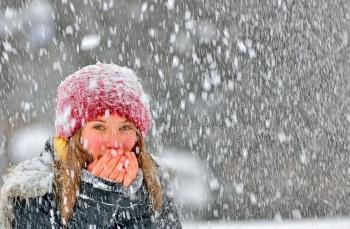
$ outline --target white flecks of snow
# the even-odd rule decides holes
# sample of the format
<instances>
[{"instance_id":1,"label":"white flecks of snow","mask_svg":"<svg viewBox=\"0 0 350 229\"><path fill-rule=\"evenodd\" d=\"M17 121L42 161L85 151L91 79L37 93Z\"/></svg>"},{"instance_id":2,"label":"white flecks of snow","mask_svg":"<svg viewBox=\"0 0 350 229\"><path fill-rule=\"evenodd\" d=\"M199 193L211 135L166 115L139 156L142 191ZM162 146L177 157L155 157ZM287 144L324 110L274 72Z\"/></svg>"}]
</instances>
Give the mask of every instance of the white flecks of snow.
<instances>
[{"instance_id":1,"label":"white flecks of snow","mask_svg":"<svg viewBox=\"0 0 350 229\"><path fill-rule=\"evenodd\" d=\"M210 178L209 185L210 189L214 191L219 189L220 187L220 185L217 179L215 177L211 179Z\"/></svg>"},{"instance_id":2,"label":"white flecks of snow","mask_svg":"<svg viewBox=\"0 0 350 229\"><path fill-rule=\"evenodd\" d=\"M215 24L210 21L206 20L202 21L200 21L197 23L196 30L196 36L200 39L201 39L206 43L210 42L212 40L216 37L216 33L217 29L215 25Z\"/></svg>"},{"instance_id":3,"label":"white flecks of snow","mask_svg":"<svg viewBox=\"0 0 350 229\"><path fill-rule=\"evenodd\" d=\"M37 125L32 125L28 127L20 129L15 131L10 140L11 150L9 153L10 159L13 164L16 164L28 159L39 156L44 147L45 142L48 138L52 136L53 131L49 129L45 126L36 124Z\"/></svg>"},{"instance_id":4,"label":"white flecks of snow","mask_svg":"<svg viewBox=\"0 0 350 229\"><path fill-rule=\"evenodd\" d=\"M307 165L308 161L307 155L304 149L303 148L301 154L300 152L300 157L299 157L302 164Z\"/></svg>"},{"instance_id":5,"label":"white flecks of snow","mask_svg":"<svg viewBox=\"0 0 350 229\"><path fill-rule=\"evenodd\" d=\"M181 100L180 104L180 108L183 110L185 110L185 101L183 100Z\"/></svg>"},{"instance_id":6,"label":"white flecks of snow","mask_svg":"<svg viewBox=\"0 0 350 229\"><path fill-rule=\"evenodd\" d=\"M230 90L233 90L234 88L234 84L232 80L228 80L227 88Z\"/></svg>"},{"instance_id":7,"label":"white flecks of snow","mask_svg":"<svg viewBox=\"0 0 350 229\"><path fill-rule=\"evenodd\" d=\"M350 114L346 114L346 119L350 124Z\"/></svg>"},{"instance_id":8,"label":"white flecks of snow","mask_svg":"<svg viewBox=\"0 0 350 229\"><path fill-rule=\"evenodd\" d=\"M248 51L249 57L251 58L255 58L256 57L256 53L254 49L253 48L249 48Z\"/></svg>"},{"instance_id":9,"label":"white flecks of snow","mask_svg":"<svg viewBox=\"0 0 350 229\"><path fill-rule=\"evenodd\" d=\"M117 152L114 148L111 152L112 156L115 157L119 154Z\"/></svg>"},{"instance_id":10,"label":"white flecks of snow","mask_svg":"<svg viewBox=\"0 0 350 229\"><path fill-rule=\"evenodd\" d=\"M244 186L243 183L237 183L234 185L235 189L235 190L237 194L242 194L244 190Z\"/></svg>"},{"instance_id":11,"label":"white flecks of snow","mask_svg":"<svg viewBox=\"0 0 350 229\"><path fill-rule=\"evenodd\" d=\"M62 70L61 65L59 61L57 61L53 63L53 70L55 71L59 71L62 75Z\"/></svg>"},{"instance_id":12,"label":"white flecks of snow","mask_svg":"<svg viewBox=\"0 0 350 229\"><path fill-rule=\"evenodd\" d=\"M71 107L70 105L66 107L65 107L63 111L63 112L56 114L55 126L56 125L62 125L64 129L64 131L69 131L70 129L70 122L69 124L68 120L71 114Z\"/></svg>"},{"instance_id":13,"label":"white flecks of snow","mask_svg":"<svg viewBox=\"0 0 350 229\"><path fill-rule=\"evenodd\" d=\"M212 72L211 70L211 83L215 86L219 85L221 82L221 77L218 71L217 70L213 70Z\"/></svg>"},{"instance_id":14,"label":"white flecks of snow","mask_svg":"<svg viewBox=\"0 0 350 229\"><path fill-rule=\"evenodd\" d=\"M110 116L110 110L108 109L106 109L104 113L104 117L107 118L111 117Z\"/></svg>"},{"instance_id":15,"label":"white flecks of snow","mask_svg":"<svg viewBox=\"0 0 350 229\"><path fill-rule=\"evenodd\" d=\"M235 110L234 112L231 117L232 117L233 124L234 123L238 123L238 120L237 115Z\"/></svg>"},{"instance_id":16,"label":"white flecks of snow","mask_svg":"<svg viewBox=\"0 0 350 229\"><path fill-rule=\"evenodd\" d=\"M172 63L172 67L178 67L179 65L179 59L176 55L175 57L174 55Z\"/></svg>"},{"instance_id":17,"label":"white flecks of snow","mask_svg":"<svg viewBox=\"0 0 350 229\"><path fill-rule=\"evenodd\" d=\"M174 41L174 48L180 53L185 54L183 53L188 53L191 49L192 51L193 43L193 42L191 38L184 33L179 33Z\"/></svg>"},{"instance_id":18,"label":"white flecks of snow","mask_svg":"<svg viewBox=\"0 0 350 229\"><path fill-rule=\"evenodd\" d=\"M11 19L15 16L16 12L13 8L9 7L6 7L5 14L4 12L4 17L8 19Z\"/></svg>"},{"instance_id":19,"label":"white flecks of snow","mask_svg":"<svg viewBox=\"0 0 350 229\"><path fill-rule=\"evenodd\" d=\"M135 58L135 64L136 68L140 68L141 66L141 62L140 58L136 57Z\"/></svg>"},{"instance_id":20,"label":"white flecks of snow","mask_svg":"<svg viewBox=\"0 0 350 229\"><path fill-rule=\"evenodd\" d=\"M74 13L75 12L75 8L72 2L69 3L71 11Z\"/></svg>"},{"instance_id":21,"label":"white flecks of snow","mask_svg":"<svg viewBox=\"0 0 350 229\"><path fill-rule=\"evenodd\" d=\"M194 29L194 28L196 24L197 23L193 20L187 20L185 23L185 27L187 30L191 30Z\"/></svg>"},{"instance_id":22,"label":"white flecks of snow","mask_svg":"<svg viewBox=\"0 0 350 229\"><path fill-rule=\"evenodd\" d=\"M156 53L154 56L155 63L157 63L158 65L159 61L159 55Z\"/></svg>"},{"instance_id":23,"label":"white flecks of snow","mask_svg":"<svg viewBox=\"0 0 350 229\"><path fill-rule=\"evenodd\" d=\"M2 42L4 49L6 52L17 54L17 53L16 49L12 47L12 46L9 42L5 41L3 42Z\"/></svg>"},{"instance_id":24,"label":"white flecks of snow","mask_svg":"<svg viewBox=\"0 0 350 229\"><path fill-rule=\"evenodd\" d=\"M230 122L229 118L225 118L225 121L226 127L231 127L232 125L231 120Z\"/></svg>"},{"instance_id":25,"label":"white flecks of snow","mask_svg":"<svg viewBox=\"0 0 350 229\"><path fill-rule=\"evenodd\" d=\"M158 69L158 73L161 79L164 79L164 74L162 70L160 69Z\"/></svg>"},{"instance_id":26,"label":"white flecks of snow","mask_svg":"<svg viewBox=\"0 0 350 229\"><path fill-rule=\"evenodd\" d=\"M198 64L202 63L201 62L198 56L194 51L192 54L192 57L193 63Z\"/></svg>"},{"instance_id":27,"label":"white flecks of snow","mask_svg":"<svg viewBox=\"0 0 350 229\"><path fill-rule=\"evenodd\" d=\"M145 93L141 96L141 102L146 105L148 105L150 103L150 99L148 95Z\"/></svg>"},{"instance_id":28,"label":"white flecks of snow","mask_svg":"<svg viewBox=\"0 0 350 229\"><path fill-rule=\"evenodd\" d=\"M70 25L66 27L65 32L66 34L73 35L74 31L72 26Z\"/></svg>"},{"instance_id":29,"label":"white flecks of snow","mask_svg":"<svg viewBox=\"0 0 350 229\"><path fill-rule=\"evenodd\" d=\"M9 57L7 53L8 52L3 52L3 57L7 63L9 61Z\"/></svg>"},{"instance_id":30,"label":"white flecks of snow","mask_svg":"<svg viewBox=\"0 0 350 229\"><path fill-rule=\"evenodd\" d=\"M148 32L151 37L155 37L155 30L152 28L148 30Z\"/></svg>"},{"instance_id":31,"label":"white flecks of snow","mask_svg":"<svg viewBox=\"0 0 350 229\"><path fill-rule=\"evenodd\" d=\"M31 108L32 104L29 102L23 102L22 100L21 105L23 107L23 111L29 111Z\"/></svg>"},{"instance_id":32,"label":"white flecks of snow","mask_svg":"<svg viewBox=\"0 0 350 229\"><path fill-rule=\"evenodd\" d=\"M294 209L293 208L292 213L293 218L297 219L301 219L302 218L301 213L299 209Z\"/></svg>"},{"instance_id":33,"label":"white flecks of snow","mask_svg":"<svg viewBox=\"0 0 350 229\"><path fill-rule=\"evenodd\" d=\"M346 30L342 35L341 39L342 37L342 42L341 47L346 47L348 44L348 34Z\"/></svg>"},{"instance_id":34,"label":"white flecks of snow","mask_svg":"<svg viewBox=\"0 0 350 229\"><path fill-rule=\"evenodd\" d=\"M155 158L156 162L165 168L169 167L176 170L176 179L171 184L175 197L180 205L184 205L199 208L205 207L207 203L209 190L207 182L208 172L205 166L205 162L199 159L189 155L189 151L187 153L176 150L175 153L173 149L165 149L161 151L164 153L161 158Z\"/></svg>"},{"instance_id":35,"label":"white flecks of snow","mask_svg":"<svg viewBox=\"0 0 350 229\"><path fill-rule=\"evenodd\" d=\"M146 2L144 2L141 7L141 11L144 12L146 12L148 7L148 3Z\"/></svg>"},{"instance_id":36,"label":"white flecks of snow","mask_svg":"<svg viewBox=\"0 0 350 229\"><path fill-rule=\"evenodd\" d=\"M195 98L196 100L195 94L192 92L190 92L189 95L189 100L193 105L195 102Z\"/></svg>"},{"instance_id":37,"label":"white flecks of snow","mask_svg":"<svg viewBox=\"0 0 350 229\"><path fill-rule=\"evenodd\" d=\"M105 2L103 4L103 11L108 11L109 7L108 8L108 4L109 3Z\"/></svg>"},{"instance_id":38,"label":"white flecks of snow","mask_svg":"<svg viewBox=\"0 0 350 229\"><path fill-rule=\"evenodd\" d=\"M166 4L165 4L168 10L173 10L174 9L175 1L176 0L167 0Z\"/></svg>"},{"instance_id":39,"label":"white flecks of snow","mask_svg":"<svg viewBox=\"0 0 350 229\"><path fill-rule=\"evenodd\" d=\"M280 143L284 143L290 140L290 137L287 137L284 132L279 132L278 135L278 141L279 139Z\"/></svg>"},{"instance_id":40,"label":"white flecks of snow","mask_svg":"<svg viewBox=\"0 0 350 229\"><path fill-rule=\"evenodd\" d=\"M174 24L174 30L177 35L179 32L179 24L175 23Z\"/></svg>"},{"instance_id":41,"label":"white flecks of snow","mask_svg":"<svg viewBox=\"0 0 350 229\"><path fill-rule=\"evenodd\" d=\"M211 89L211 85L210 80L207 76L204 80L203 85L204 90L209 91Z\"/></svg>"},{"instance_id":42,"label":"white flecks of snow","mask_svg":"<svg viewBox=\"0 0 350 229\"><path fill-rule=\"evenodd\" d=\"M170 43L174 43L176 40L176 33L175 35L174 33L170 35Z\"/></svg>"},{"instance_id":43,"label":"white flecks of snow","mask_svg":"<svg viewBox=\"0 0 350 229\"><path fill-rule=\"evenodd\" d=\"M237 81L241 81L242 79L242 73L241 72L237 72Z\"/></svg>"},{"instance_id":44,"label":"white flecks of snow","mask_svg":"<svg viewBox=\"0 0 350 229\"><path fill-rule=\"evenodd\" d=\"M237 45L239 49L240 52L245 53L247 52L247 49L243 42L244 41L238 40L237 41Z\"/></svg>"},{"instance_id":45,"label":"white flecks of snow","mask_svg":"<svg viewBox=\"0 0 350 229\"><path fill-rule=\"evenodd\" d=\"M218 209L214 209L213 211L213 215L215 218L219 217L219 213Z\"/></svg>"},{"instance_id":46,"label":"white flecks of snow","mask_svg":"<svg viewBox=\"0 0 350 229\"><path fill-rule=\"evenodd\" d=\"M187 20L191 19L191 12L187 10L186 9L185 16L185 20Z\"/></svg>"},{"instance_id":47,"label":"white flecks of snow","mask_svg":"<svg viewBox=\"0 0 350 229\"><path fill-rule=\"evenodd\" d=\"M90 82L89 83L88 88L91 90L97 89L98 85L97 80L96 79L92 79L88 81Z\"/></svg>"},{"instance_id":48,"label":"white flecks of snow","mask_svg":"<svg viewBox=\"0 0 350 229\"><path fill-rule=\"evenodd\" d=\"M257 198L255 194L254 193L250 193L250 199L251 203L255 205L256 203L257 205Z\"/></svg>"},{"instance_id":49,"label":"white flecks of snow","mask_svg":"<svg viewBox=\"0 0 350 229\"><path fill-rule=\"evenodd\" d=\"M230 38L230 34L228 29L226 27L223 31L223 33L226 38Z\"/></svg>"},{"instance_id":50,"label":"white flecks of snow","mask_svg":"<svg viewBox=\"0 0 350 229\"><path fill-rule=\"evenodd\" d=\"M101 41L100 35L94 34L90 34L92 35L88 35L84 36L81 42L81 49L84 50L91 50L99 46L100 44L100 39Z\"/></svg>"},{"instance_id":51,"label":"white flecks of snow","mask_svg":"<svg viewBox=\"0 0 350 229\"><path fill-rule=\"evenodd\" d=\"M248 154L248 150L245 148L242 149L242 154L243 158L247 158Z\"/></svg>"},{"instance_id":52,"label":"white flecks of snow","mask_svg":"<svg viewBox=\"0 0 350 229\"><path fill-rule=\"evenodd\" d=\"M89 144L88 140L84 138L83 141L83 148L86 150L88 150L88 144Z\"/></svg>"}]
</instances>

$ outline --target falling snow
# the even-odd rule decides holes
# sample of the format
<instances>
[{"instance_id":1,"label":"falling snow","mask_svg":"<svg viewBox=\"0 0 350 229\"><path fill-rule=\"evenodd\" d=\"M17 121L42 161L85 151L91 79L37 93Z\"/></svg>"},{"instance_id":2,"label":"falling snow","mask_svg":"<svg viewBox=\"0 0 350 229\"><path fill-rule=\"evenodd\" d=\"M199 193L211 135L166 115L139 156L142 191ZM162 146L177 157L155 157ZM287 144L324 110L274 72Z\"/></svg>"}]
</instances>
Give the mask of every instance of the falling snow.
<instances>
[{"instance_id":1,"label":"falling snow","mask_svg":"<svg viewBox=\"0 0 350 229\"><path fill-rule=\"evenodd\" d=\"M100 62L113 63L135 69L148 95L141 98L143 103L150 104L154 126L145 140L149 151L168 162L176 171L177 179L172 185L183 222L193 221L197 224L184 223L186 228L228 228L234 224L238 228L276 228L311 228L314 224L321 228L339 222L333 229L350 227L349 220L336 220L336 217L349 217L350 165L348 148L350 144L349 67L348 68L350 3L346 2L338 3L324 0L303 2L279 0L262 3L247 1L236 2L228 1L192 1L158 0L135 1L118 4L114 1L55 1L51 0L15 1L4 0L0 5L0 176L11 165L40 155L45 140L54 135L55 99L57 86L65 77L83 66ZM71 110L68 106L56 119L68 129L77 124L68 120ZM99 85L93 78L86 86L92 91Z\"/></svg>"}]
</instances>

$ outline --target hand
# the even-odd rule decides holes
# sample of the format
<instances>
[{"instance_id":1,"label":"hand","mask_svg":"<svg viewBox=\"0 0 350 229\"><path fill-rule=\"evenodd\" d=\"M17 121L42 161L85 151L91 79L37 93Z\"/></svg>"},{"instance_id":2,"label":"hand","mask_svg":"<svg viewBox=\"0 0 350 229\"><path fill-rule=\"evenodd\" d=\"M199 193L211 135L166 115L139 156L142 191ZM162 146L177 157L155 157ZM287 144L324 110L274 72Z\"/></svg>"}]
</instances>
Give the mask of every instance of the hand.
<instances>
[{"instance_id":1,"label":"hand","mask_svg":"<svg viewBox=\"0 0 350 229\"><path fill-rule=\"evenodd\" d=\"M123 153L121 150L116 151L112 150L106 152L101 158L95 159L92 163L88 165L88 169L93 175L97 176L120 183L122 183L124 187L128 187L136 178L138 169L138 163L135 154L132 152Z\"/></svg>"},{"instance_id":2,"label":"hand","mask_svg":"<svg viewBox=\"0 0 350 229\"><path fill-rule=\"evenodd\" d=\"M127 152L126 154L125 152L126 159L125 164L124 168L125 166L126 173L123 180L123 186L126 187L127 187L136 179L138 170L139 168L137 159L134 152Z\"/></svg>"}]
</instances>

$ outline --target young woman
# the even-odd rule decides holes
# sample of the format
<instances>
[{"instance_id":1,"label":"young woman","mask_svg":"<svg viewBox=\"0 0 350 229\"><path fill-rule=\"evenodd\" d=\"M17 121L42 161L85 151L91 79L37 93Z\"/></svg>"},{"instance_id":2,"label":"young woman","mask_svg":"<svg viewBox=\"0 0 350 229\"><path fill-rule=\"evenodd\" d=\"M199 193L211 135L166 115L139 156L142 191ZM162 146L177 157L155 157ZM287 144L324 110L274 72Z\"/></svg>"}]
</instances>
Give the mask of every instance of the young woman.
<instances>
[{"instance_id":1,"label":"young woman","mask_svg":"<svg viewBox=\"0 0 350 229\"><path fill-rule=\"evenodd\" d=\"M4 184L1 190L0 203L0 220L4 223L6 228L181 228L176 204L168 185L172 173L154 161L154 157L147 152L144 143L144 139L151 126L151 118L149 105L139 80L132 70L115 65L98 63L81 69L66 78L58 88L55 125L56 129L56 136L48 140L40 157L29 160L9 169L9 173L4 176Z\"/></svg>"}]
</instances>

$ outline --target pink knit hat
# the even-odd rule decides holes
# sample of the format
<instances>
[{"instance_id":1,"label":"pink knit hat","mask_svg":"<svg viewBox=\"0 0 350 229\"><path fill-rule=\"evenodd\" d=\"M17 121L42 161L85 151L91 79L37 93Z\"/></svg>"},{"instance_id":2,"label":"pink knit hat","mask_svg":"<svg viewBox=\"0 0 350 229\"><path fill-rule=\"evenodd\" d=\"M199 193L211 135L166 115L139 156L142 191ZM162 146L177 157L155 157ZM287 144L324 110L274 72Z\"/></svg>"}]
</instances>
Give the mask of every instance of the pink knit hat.
<instances>
[{"instance_id":1,"label":"pink knit hat","mask_svg":"<svg viewBox=\"0 0 350 229\"><path fill-rule=\"evenodd\" d=\"M59 85L58 89L55 126L56 130L56 135L68 139L80 128L87 122L95 119L100 115L104 115L106 112L110 114L117 114L126 118L133 122L144 138L151 126L151 118L150 109L147 97L139 81L139 79L131 69L111 64L96 63L98 64L86 66L70 75Z\"/></svg>"}]
</instances>

